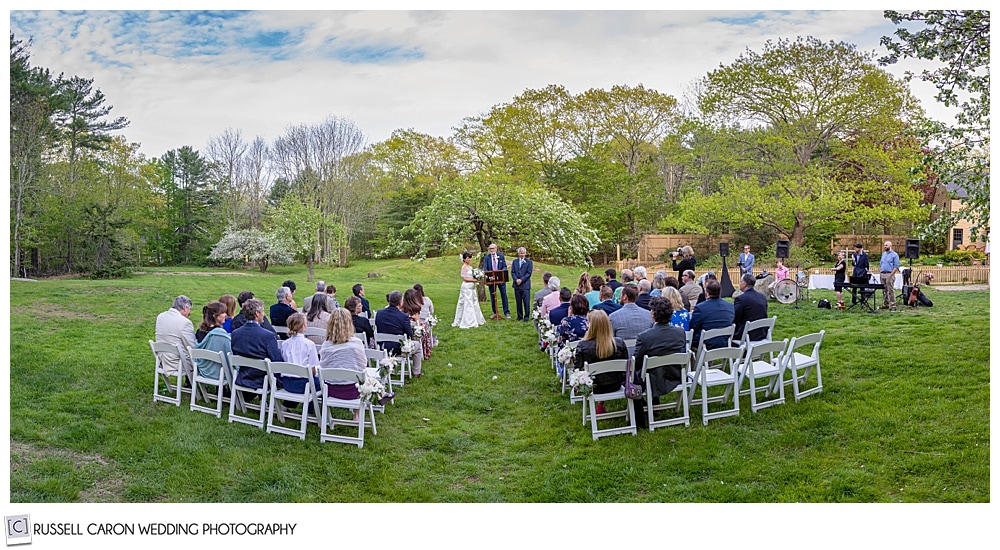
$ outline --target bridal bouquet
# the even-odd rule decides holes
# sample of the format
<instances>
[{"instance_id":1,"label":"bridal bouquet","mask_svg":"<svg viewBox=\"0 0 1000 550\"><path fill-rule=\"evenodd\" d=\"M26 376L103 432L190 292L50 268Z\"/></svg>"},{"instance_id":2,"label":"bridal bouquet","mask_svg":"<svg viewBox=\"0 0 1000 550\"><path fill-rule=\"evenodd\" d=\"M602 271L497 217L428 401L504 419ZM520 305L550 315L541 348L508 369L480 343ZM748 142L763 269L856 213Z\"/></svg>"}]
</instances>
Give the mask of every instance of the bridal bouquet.
<instances>
[{"instance_id":1,"label":"bridal bouquet","mask_svg":"<svg viewBox=\"0 0 1000 550\"><path fill-rule=\"evenodd\" d=\"M593 381L590 374L581 369L579 370L574 370L570 375L568 381L576 393L586 396L591 394L593 391Z\"/></svg>"},{"instance_id":2,"label":"bridal bouquet","mask_svg":"<svg viewBox=\"0 0 1000 550\"><path fill-rule=\"evenodd\" d=\"M399 360L393 356L388 356L378 361L378 368L379 376L383 379L385 379L393 374L397 365Z\"/></svg>"},{"instance_id":3,"label":"bridal bouquet","mask_svg":"<svg viewBox=\"0 0 1000 550\"><path fill-rule=\"evenodd\" d=\"M576 350L567 345L560 349L557 355L557 358L561 364L567 365L573 362L575 357Z\"/></svg>"},{"instance_id":4,"label":"bridal bouquet","mask_svg":"<svg viewBox=\"0 0 1000 550\"><path fill-rule=\"evenodd\" d=\"M424 325L419 321L411 321L411 327L413 331L413 338L417 340L421 339L424 335L425 329Z\"/></svg>"},{"instance_id":5,"label":"bridal bouquet","mask_svg":"<svg viewBox=\"0 0 1000 550\"><path fill-rule=\"evenodd\" d=\"M485 276L485 274L483 270L478 268L473 268L472 270L472 274L473 278L474 278L481 281Z\"/></svg>"},{"instance_id":6,"label":"bridal bouquet","mask_svg":"<svg viewBox=\"0 0 1000 550\"><path fill-rule=\"evenodd\" d=\"M357 383L355 384L359 392L361 401L367 403L372 401L373 397L377 399L383 397L385 392L385 388L380 380L376 378L366 374L364 383Z\"/></svg>"},{"instance_id":7,"label":"bridal bouquet","mask_svg":"<svg viewBox=\"0 0 1000 550\"><path fill-rule=\"evenodd\" d=\"M412 357L420 348L420 342L417 340L412 340L405 337L400 344L400 353L407 357Z\"/></svg>"}]
</instances>

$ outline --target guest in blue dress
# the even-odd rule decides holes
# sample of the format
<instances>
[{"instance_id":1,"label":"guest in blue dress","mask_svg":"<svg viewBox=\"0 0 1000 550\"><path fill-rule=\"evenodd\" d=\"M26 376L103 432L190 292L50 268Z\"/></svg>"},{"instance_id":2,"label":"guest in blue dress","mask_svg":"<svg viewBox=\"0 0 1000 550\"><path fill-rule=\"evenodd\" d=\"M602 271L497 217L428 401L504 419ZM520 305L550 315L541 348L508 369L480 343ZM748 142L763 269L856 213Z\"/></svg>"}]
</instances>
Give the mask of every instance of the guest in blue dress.
<instances>
[{"instance_id":1,"label":"guest in blue dress","mask_svg":"<svg viewBox=\"0 0 1000 550\"><path fill-rule=\"evenodd\" d=\"M669 325L679 327L686 331L690 329L690 322L691 316L689 311L684 308L682 297L677 289L667 286L662 291L663 295L670 303L673 310Z\"/></svg>"},{"instance_id":2,"label":"guest in blue dress","mask_svg":"<svg viewBox=\"0 0 1000 550\"><path fill-rule=\"evenodd\" d=\"M570 302L569 315L562 319L557 329L557 333L560 345L564 345L565 343L582 339L586 333L589 326L587 319L587 315L589 311L589 304L587 298L582 294L574 294L571 298Z\"/></svg>"}]
</instances>

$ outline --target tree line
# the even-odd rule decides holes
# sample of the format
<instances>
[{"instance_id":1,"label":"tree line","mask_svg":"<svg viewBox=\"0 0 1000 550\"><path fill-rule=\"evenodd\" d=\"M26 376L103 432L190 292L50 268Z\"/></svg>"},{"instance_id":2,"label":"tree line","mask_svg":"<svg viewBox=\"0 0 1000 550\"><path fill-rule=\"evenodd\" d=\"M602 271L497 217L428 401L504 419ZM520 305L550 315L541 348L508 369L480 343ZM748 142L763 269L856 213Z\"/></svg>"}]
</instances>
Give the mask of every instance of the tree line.
<instances>
[{"instance_id":1,"label":"tree line","mask_svg":"<svg viewBox=\"0 0 1000 550\"><path fill-rule=\"evenodd\" d=\"M638 84L572 93L558 84L530 90L463 121L445 138L403 128L373 145L352 121L332 115L318 124L293 124L271 143L230 128L210 138L203 153L186 145L149 160L119 132L128 128L125 117L110 118L111 107L90 79L58 76L30 64L29 44L11 37L11 275L86 271L98 276L121 276L140 264L256 263L260 267L293 261L344 265L353 257L426 256L499 244L504 247L527 245L534 257L569 263L609 262L618 248L633 254L644 232L735 233L759 248L784 235L798 247L827 242L830 234L846 231L892 233L918 226L934 228L932 208L942 175L968 157L982 159L983 143L988 151L988 109L985 113L986 137L959 150L943 145L904 81L892 77L873 56L850 44L807 38L773 40L700 78L682 100ZM989 194L976 169L966 169L960 183ZM939 224L930 238L944 238Z\"/></svg>"}]
</instances>

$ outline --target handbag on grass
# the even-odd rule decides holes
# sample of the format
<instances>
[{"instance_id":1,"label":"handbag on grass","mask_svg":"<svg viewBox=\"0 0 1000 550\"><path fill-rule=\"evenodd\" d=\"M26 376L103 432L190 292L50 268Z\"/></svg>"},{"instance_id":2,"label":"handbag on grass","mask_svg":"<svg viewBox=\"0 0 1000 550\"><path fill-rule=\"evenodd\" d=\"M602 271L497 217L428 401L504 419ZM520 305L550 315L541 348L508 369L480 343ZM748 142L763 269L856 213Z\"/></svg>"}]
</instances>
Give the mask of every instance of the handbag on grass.
<instances>
[{"instance_id":1,"label":"handbag on grass","mask_svg":"<svg viewBox=\"0 0 1000 550\"><path fill-rule=\"evenodd\" d=\"M628 399L637 400L642 398L643 392L642 386L634 382L633 361L631 355L627 359L626 378L624 384L624 394Z\"/></svg>"}]
</instances>

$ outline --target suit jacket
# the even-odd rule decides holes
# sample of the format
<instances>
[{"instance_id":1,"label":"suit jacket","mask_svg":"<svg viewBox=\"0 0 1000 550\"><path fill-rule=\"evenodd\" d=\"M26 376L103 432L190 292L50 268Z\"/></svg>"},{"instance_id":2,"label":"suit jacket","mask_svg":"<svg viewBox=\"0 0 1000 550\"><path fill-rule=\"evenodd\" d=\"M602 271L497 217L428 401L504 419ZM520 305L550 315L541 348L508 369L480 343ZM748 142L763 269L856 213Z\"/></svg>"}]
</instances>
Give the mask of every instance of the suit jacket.
<instances>
[{"instance_id":1,"label":"suit jacket","mask_svg":"<svg viewBox=\"0 0 1000 550\"><path fill-rule=\"evenodd\" d=\"M493 257L490 253L486 255L484 261L484 270L488 271L493 270L500 270L507 271L508 267L503 254L498 252L497 255L498 259L496 267L494 266L492 261Z\"/></svg>"},{"instance_id":2,"label":"suit jacket","mask_svg":"<svg viewBox=\"0 0 1000 550\"><path fill-rule=\"evenodd\" d=\"M530 278L533 271L533 264L531 260L526 257L523 261L519 258L515 258L512 262L510 273L510 278L515 289L531 289L531 283ZM517 279L522 279L521 286L516 283Z\"/></svg>"},{"instance_id":3,"label":"suit jacket","mask_svg":"<svg viewBox=\"0 0 1000 550\"><path fill-rule=\"evenodd\" d=\"M755 256L751 253L741 253L738 259L739 271L740 275L747 273L752 273L755 260Z\"/></svg>"},{"instance_id":4,"label":"suit jacket","mask_svg":"<svg viewBox=\"0 0 1000 550\"><path fill-rule=\"evenodd\" d=\"M274 333L264 328L256 322L249 321L234 331L231 336L232 354L255 359L269 359L273 361L284 361L284 357ZM238 384L256 388L262 388L266 373L255 369L241 369L236 378Z\"/></svg>"},{"instance_id":5,"label":"suit jacket","mask_svg":"<svg viewBox=\"0 0 1000 550\"><path fill-rule=\"evenodd\" d=\"M608 281L606 284L612 288L612 290L616 290L623 285L622 284L622 283L616 279L615 279Z\"/></svg>"},{"instance_id":6,"label":"suit jacket","mask_svg":"<svg viewBox=\"0 0 1000 550\"><path fill-rule=\"evenodd\" d=\"M606 311L604 312L610 316L613 313L619 310L622 306L611 299L609 299L598 303L591 309Z\"/></svg>"},{"instance_id":7,"label":"suit jacket","mask_svg":"<svg viewBox=\"0 0 1000 550\"><path fill-rule=\"evenodd\" d=\"M279 302L270 307L269 313L272 324L278 326L287 326L287 318L296 312L298 312L287 303Z\"/></svg>"},{"instance_id":8,"label":"suit jacket","mask_svg":"<svg viewBox=\"0 0 1000 550\"><path fill-rule=\"evenodd\" d=\"M648 310L650 309L649 303L652 297L650 293L646 293L640 292L637 297L635 304L639 307Z\"/></svg>"},{"instance_id":9,"label":"suit jacket","mask_svg":"<svg viewBox=\"0 0 1000 550\"><path fill-rule=\"evenodd\" d=\"M361 315L352 315L352 319L355 329L355 333L364 333L365 335L364 343L367 348L370 344L369 342L374 338L374 332L369 319L365 316Z\"/></svg>"},{"instance_id":10,"label":"suit jacket","mask_svg":"<svg viewBox=\"0 0 1000 550\"><path fill-rule=\"evenodd\" d=\"M638 335L634 353L634 368L638 378L645 358L667 355L685 351L686 345L685 331L679 327L658 323ZM654 397L665 394L673 390L681 381L681 368L676 366L669 366L650 371L650 387L645 389Z\"/></svg>"},{"instance_id":11,"label":"suit jacket","mask_svg":"<svg viewBox=\"0 0 1000 550\"><path fill-rule=\"evenodd\" d=\"M245 325L247 321L243 313L239 312L232 320L231 326L232 332L239 328ZM274 335L276 335L276 332L266 316L265 316L260 324L261 326L269 331Z\"/></svg>"},{"instance_id":12,"label":"suit jacket","mask_svg":"<svg viewBox=\"0 0 1000 550\"><path fill-rule=\"evenodd\" d=\"M362 310L367 317L371 318L371 312L370 303L365 297L357 296L361 300L362 306Z\"/></svg>"},{"instance_id":13,"label":"suit jacket","mask_svg":"<svg viewBox=\"0 0 1000 550\"><path fill-rule=\"evenodd\" d=\"M637 338L638 334L652 326L652 319L649 311L641 308L633 303L625 303L620 309L609 316L615 337L619 337L625 339L630 339Z\"/></svg>"},{"instance_id":14,"label":"suit jacket","mask_svg":"<svg viewBox=\"0 0 1000 550\"><path fill-rule=\"evenodd\" d=\"M412 338L413 334L410 317L397 308L392 306L388 306L377 312L375 323L377 332L384 334L405 335ZM399 347L399 343L382 343L383 347L393 355L398 354Z\"/></svg>"},{"instance_id":15,"label":"suit jacket","mask_svg":"<svg viewBox=\"0 0 1000 550\"><path fill-rule=\"evenodd\" d=\"M553 308L549 311L549 320L552 325L558 326L564 318L568 316L569 310L569 302L561 302L557 307Z\"/></svg>"},{"instance_id":16,"label":"suit jacket","mask_svg":"<svg viewBox=\"0 0 1000 550\"><path fill-rule=\"evenodd\" d=\"M695 281L689 281L680 287L679 291L682 296L686 297L690 305L686 307L691 311L693 305L698 304L698 298L702 291L702 288Z\"/></svg>"},{"instance_id":17,"label":"suit jacket","mask_svg":"<svg viewBox=\"0 0 1000 550\"><path fill-rule=\"evenodd\" d=\"M702 330L722 328L732 325L735 317L734 305L720 298L710 298L696 305L692 314L690 327L693 331L692 350L697 351L699 345ZM717 337L710 342L706 342L706 347L710 349L726 346L725 337Z\"/></svg>"},{"instance_id":18,"label":"suit jacket","mask_svg":"<svg viewBox=\"0 0 1000 550\"><path fill-rule=\"evenodd\" d=\"M735 330L733 340L737 342L742 338L744 327L747 322L763 319L767 317L767 298L762 293L758 292L752 287L748 287L746 291L742 293L734 299L734 314ZM767 329L756 329L750 336L752 341L760 340L766 337Z\"/></svg>"},{"instance_id":19,"label":"suit jacket","mask_svg":"<svg viewBox=\"0 0 1000 550\"><path fill-rule=\"evenodd\" d=\"M547 296L552 292L547 285L534 294L534 307L537 309L541 307L543 299Z\"/></svg>"},{"instance_id":20,"label":"suit jacket","mask_svg":"<svg viewBox=\"0 0 1000 550\"><path fill-rule=\"evenodd\" d=\"M179 344L181 348L181 360L187 368L192 366L187 347L197 347L193 323L178 310L172 307L157 316L155 326L155 341L171 344ZM179 372L180 364L174 355L163 355L163 369L171 374Z\"/></svg>"},{"instance_id":21,"label":"suit jacket","mask_svg":"<svg viewBox=\"0 0 1000 550\"><path fill-rule=\"evenodd\" d=\"M868 254L864 252L859 253L861 254L853 253L854 265L852 276L859 277L867 276L870 267Z\"/></svg>"}]
</instances>

